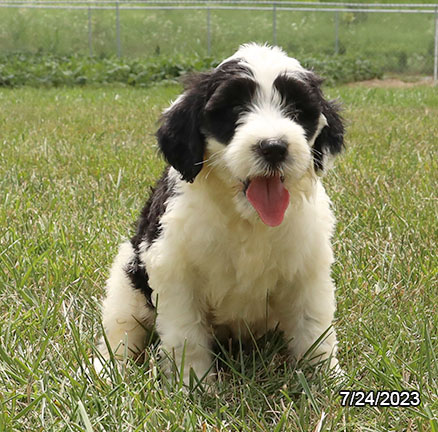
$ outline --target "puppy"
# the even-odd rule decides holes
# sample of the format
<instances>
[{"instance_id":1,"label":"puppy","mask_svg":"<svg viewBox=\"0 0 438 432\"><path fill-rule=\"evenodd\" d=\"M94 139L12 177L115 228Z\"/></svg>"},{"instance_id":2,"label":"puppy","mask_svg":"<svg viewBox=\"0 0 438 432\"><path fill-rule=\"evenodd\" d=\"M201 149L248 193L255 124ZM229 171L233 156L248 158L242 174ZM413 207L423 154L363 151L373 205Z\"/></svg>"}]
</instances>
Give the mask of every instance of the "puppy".
<instances>
[{"instance_id":1,"label":"puppy","mask_svg":"<svg viewBox=\"0 0 438 432\"><path fill-rule=\"evenodd\" d=\"M247 44L211 71L192 76L187 81L184 92L163 114L157 136L159 148L169 164L158 182L140 216L136 234L121 246L110 273L103 308L103 321L107 342L101 342L100 349L104 359L109 357L107 343L116 357L134 356L144 348L146 331L155 326L161 341L162 350L174 359L187 384L191 368L199 379L209 374L212 365L211 346L216 337L258 338L268 330L279 327L284 333L292 358L300 359L320 337L324 336L312 355L314 362L328 358L332 367L337 365L335 332L331 327L335 309L334 288L330 268L333 261L331 241L335 220L320 177L332 159L343 147L344 126L335 103L325 99L320 87L322 80L276 47Z\"/></svg>"}]
</instances>

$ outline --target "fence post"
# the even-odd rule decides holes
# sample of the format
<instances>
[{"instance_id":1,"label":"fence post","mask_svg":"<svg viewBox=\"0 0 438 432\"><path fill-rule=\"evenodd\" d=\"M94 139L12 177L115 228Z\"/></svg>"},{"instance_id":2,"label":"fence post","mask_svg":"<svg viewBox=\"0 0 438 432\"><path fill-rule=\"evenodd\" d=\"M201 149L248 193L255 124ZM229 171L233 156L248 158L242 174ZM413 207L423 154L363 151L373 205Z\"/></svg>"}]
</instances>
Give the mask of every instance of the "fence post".
<instances>
[{"instance_id":1,"label":"fence post","mask_svg":"<svg viewBox=\"0 0 438 432\"><path fill-rule=\"evenodd\" d=\"M211 56L211 12L210 7L207 7L207 55L210 56Z\"/></svg>"},{"instance_id":2,"label":"fence post","mask_svg":"<svg viewBox=\"0 0 438 432\"><path fill-rule=\"evenodd\" d=\"M273 25L272 23L273 29L273 44L276 45L277 45L277 6L275 2L273 5Z\"/></svg>"},{"instance_id":3,"label":"fence post","mask_svg":"<svg viewBox=\"0 0 438 432\"><path fill-rule=\"evenodd\" d=\"M338 55L339 53L339 13L337 10L335 13L335 47L334 52L335 50L335 55Z\"/></svg>"},{"instance_id":4,"label":"fence post","mask_svg":"<svg viewBox=\"0 0 438 432\"><path fill-rule=\"evenodd\" d=\"M89 52L90 58L93 54L92 45L92 29L91 12L91 8L92 7L88 6L88 40Z\"/></svg>"},{"instance_id":5,"label":"fence post","mask_svg":"<svg viewBox=\"0 0 438 432\"><path fill-rule=\"evenodd\" d=\"M121 55L121 50L120 31L120 16L119 5L119 1L117 0L115 5L116 7L116 37L117 51L117 55L120 59Z\"/></svg>"},{"instance_id":6,"label":"fence post","mask_svg":"<svg viewBox=\"0 0 438 432\"><path fill-rule=\"evenodd\" d=\"M434 83L437 84L438 82L438 7L436 7L435 10L435 27L434 48Z\"/></svg>"}]
</instances>

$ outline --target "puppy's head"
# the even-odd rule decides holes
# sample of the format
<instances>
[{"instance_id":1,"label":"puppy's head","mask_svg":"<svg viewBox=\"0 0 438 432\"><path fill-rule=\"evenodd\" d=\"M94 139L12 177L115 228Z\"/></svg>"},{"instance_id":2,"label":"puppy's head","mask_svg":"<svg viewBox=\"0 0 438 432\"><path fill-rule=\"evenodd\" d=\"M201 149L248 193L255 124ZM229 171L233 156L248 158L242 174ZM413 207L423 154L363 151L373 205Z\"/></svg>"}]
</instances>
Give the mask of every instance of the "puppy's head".
<instances>
[{"instance_id":1,"label":"puppy's head","mask_svg":"<svg viewBox=\"0 0 438 432\"><path fill-rule=\"evenodd\" d=\"M324 98L320 87L322 80L311 72L306 70L294 59L290 58L279 48L252 44L242 46L233 56L223 62L214 70L193 76L186 83L185 91L163 114L161 126L157 133L160 149L170 164L181 173L184 180L192 182L199 173L205 163L221 171L223 176L240 191L236 199L240 209L255 209L262 221L271 226L279 225L289 204L289 194L306 174L321 174L327 166L330 158L340 152L343 146L344 127L336 104Z\"/></svg>"}]
</instances>

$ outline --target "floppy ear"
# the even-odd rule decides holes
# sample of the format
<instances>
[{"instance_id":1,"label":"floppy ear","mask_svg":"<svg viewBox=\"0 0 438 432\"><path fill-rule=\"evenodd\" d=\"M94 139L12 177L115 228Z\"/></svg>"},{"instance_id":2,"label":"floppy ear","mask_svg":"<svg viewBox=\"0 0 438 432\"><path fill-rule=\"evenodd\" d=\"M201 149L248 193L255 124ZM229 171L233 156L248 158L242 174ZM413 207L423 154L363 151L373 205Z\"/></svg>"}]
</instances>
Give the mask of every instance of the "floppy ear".
<instances>
[{"instance_id":1,"label":"floppy ear","mask_svg":"<svg viewBox=\"0 0 438 432\"><path fill-rule=\"evenodd\" d=\"M327 101L323 98L322 105L322 114L325 116L327 123L323 128L315 140L312 151L314 159L314 168L316 173L321 174L327 167L326 165L329 159L335 156L343 150L344 146L344 127L343 120L339 113L340 109L338 104L334 101Z\"/></svg>"},{"instance_id":2,"label":"floppy ear","mask_svg":"<svg viewBox=\"0 0 438 432\"><path fill-rule=\"evenodd\" d=\"M329 101L325 99L321 89L322 79L312 72L306 73L306 82L312 87L319 99L321 114L325 115L326 124L322 129L316 138L313 145L312 150L314 161L314 169L317 174L322 174L327 167L328 161L342 151L344 147L344 123L340 111L340 105L335 101Z\"/></svg>"},{"instance_id":3,"label":"floppy ear","mask_svg":"<svg viewBox=\"0 0 438 432\"><path fill-rule=\"evenodd\" d=\"M193 181L202 168L206 143L205 137L201 131L201 124L204 108L206 101L206 84L208 80L209 74L205 73L192 76L186 83L186 90L173 104L169 109L165 111L161 119L161 125L156 134L158 141L159 147L166 160L178 171L181 173L183 179L189 182Z\"/></svg>"}]
</instances>

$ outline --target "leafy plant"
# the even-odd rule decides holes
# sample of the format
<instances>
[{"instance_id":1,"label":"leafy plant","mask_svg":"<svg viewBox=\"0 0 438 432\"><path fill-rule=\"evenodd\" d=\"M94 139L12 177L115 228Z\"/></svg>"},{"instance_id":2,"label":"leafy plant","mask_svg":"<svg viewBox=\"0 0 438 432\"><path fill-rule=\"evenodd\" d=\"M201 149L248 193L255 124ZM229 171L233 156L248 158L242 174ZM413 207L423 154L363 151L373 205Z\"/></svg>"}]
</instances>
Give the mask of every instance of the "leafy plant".
<instances>
[{"instance_id":1,"label":"leafy plant","mask_svg":"<svg viewBox=\"0 0 438 432\"><path fill-rule=\"evenodd\" d=\"M185 58L181 56L167 57L156 56L143 59L130 59L111 57L91 57L79 55L62 56L58 55L37 53L37 54L18 53L0 56L0 86L6 87L31 86L38 87L43 86L48 87L119 83L134 86L145 87L157 82L175 80L190 72L204 70L217 66L220 61L209 57L197 57ZM314 70L326 78L326 82L331 85L337 83L368 79L380 76L381 72L375 65L368 60L361 60L339 57L332 58L304 58L300 59L305 66Z\"/></svg>"}]
</instances>

